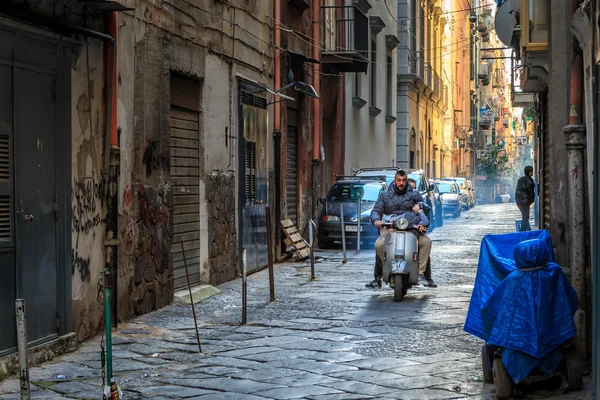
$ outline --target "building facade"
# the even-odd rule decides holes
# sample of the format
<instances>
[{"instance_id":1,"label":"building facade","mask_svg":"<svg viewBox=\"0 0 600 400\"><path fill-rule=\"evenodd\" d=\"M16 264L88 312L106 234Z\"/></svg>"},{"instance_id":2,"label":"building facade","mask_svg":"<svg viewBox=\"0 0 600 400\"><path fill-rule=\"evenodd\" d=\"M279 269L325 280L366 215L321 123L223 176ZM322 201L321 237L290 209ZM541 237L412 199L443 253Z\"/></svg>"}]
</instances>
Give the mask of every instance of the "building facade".
<instances>
[{"instance_id":1,"label":"building facade","mask_svg":"<svg viewBox=\"0 0 600 400\"><path fill-rule=\"evenodd\" d=\"M262 1L204 2L199 4L134 1L113 2L108 9L94 9L92 3L67 0L40 2L13 1L1 10L0 23L8 33L3 33L0 46L2 62L2 130L0 137L0 258L3 272L0 320L7 328L0 333L0 356L15 352L14 299L26 298L29 338L36 345L74 332L78 340L94 335L101 326L102 306L98 301L98 283L105 268L109 271L115 299L112 305L114 322L160 308L172 301L174 291L185 283L183 248L192 282L220 283L237 277L241 247L248 248L248 269L258 268L266 258L265 207L275 199L270 197L274 174L274 151L271 133L272 97L264 89L273 86L272 6Z\"/></svg>"},{"instance_id":2,"label":"building facade","mask_svg":"<svg viewBox=\"0 0 600 400\"><path fill-rule=\"evenodd\" d=\"M443 68L444 62L451 55L462 52L468 39L468 32L462 31L462 43L451 43L444 45L446 34L445 27L449 22L445 7L449 6L441 1L398 0L398 38L400 39L398 57L398 67L396 141L396 164L401 167L411 169L418 168L423 169L431 177L441 177L442 173L445 151L452 151L443 147L444 127L444 118L447 114L452 98L458 95L462 96L462 92L452 93L454 86L465 87L445 74L454 74L455 68L448 71ZM457 71L464 76L464 66ZM450 171L443 171L446 176L450 175ZM449 82L456 82L451 87ZM455 29L460 30L458 23Z\"/></svg>"},{"instance_id":3,"label":"building facade","mask_svg":"<svg viewBox=\"0 0 600 400\"><path fill-rule=\"evenodd\" d=\"M394 0L364 2L372 7L365 11L369 22L369 29L367 33L369 50L368 55L369 62L367 70L346 74L345 95L345 113L346 117L345 128L345 173L349 174L362 167L389 166L396 166L396 121L397 51L398 42L397 33L397 7ZM359 8L356 12L362 12Z\"/></svg>"}]
</instances>

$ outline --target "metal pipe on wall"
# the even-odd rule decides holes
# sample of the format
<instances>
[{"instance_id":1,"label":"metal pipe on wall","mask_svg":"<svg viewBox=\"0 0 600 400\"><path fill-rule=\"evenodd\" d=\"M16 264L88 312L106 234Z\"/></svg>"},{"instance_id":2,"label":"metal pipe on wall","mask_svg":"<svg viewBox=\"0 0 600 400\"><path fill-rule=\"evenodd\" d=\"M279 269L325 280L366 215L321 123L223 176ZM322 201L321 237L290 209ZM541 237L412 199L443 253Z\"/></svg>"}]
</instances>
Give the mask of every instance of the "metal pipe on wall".
<instances>
[{"instance_id":1,"label":"metal pipe on wall","mask_svg":"<svg viewBox=\"0 0 600 400\"><path fill-rule=\"evenodd\" d=\"M279 90L281 87L281 68L280 49L281 33L280 29L281 15L281 9L280 0L273 0L274 12L274 86L275 90ZM281 132L281 102L276 101L274 105L274 132ZM276 152L280 151L276 148Z\"/></svg>"},{"instance_id":2,"label":"metal pipe on wall","mask_svg":"<svg viewBox=\"0 0 600 400\"><path fill-rule=\"evenodd\" d=\"M116 327L118 322L117 303L118 275L117 271L118 243L118 191L119 169L119 152L117 130L117 84L118 80L117 59L117 12L109 12L106 17L106 30L108 35L112 37L113 41L105 41L105 74L106 96L106 130L103 178L107 184L107 190L105 194L107 202L107 209L105 247L105 266L111 274L113 294L111 306L112 310L112 324Z\"/></svg>"},{"instance_id":3,"label":"metal pipe on wall","mask_svg":"<svg viewBox=\"0 0 600 400\"><path fill-rule=\"evenodd\" d=\"M320 140L321 114L320 99L315 97L313 101L313 161L320 161ZM313 22L312 29L313 43L312 47L313 53L313 57L316 61L320 59L320 0L313 0L312 5L312 16ZM316 92L320 94L320 64L316 62L313 65L313 85Z\"/></svg>"}]
</instances>

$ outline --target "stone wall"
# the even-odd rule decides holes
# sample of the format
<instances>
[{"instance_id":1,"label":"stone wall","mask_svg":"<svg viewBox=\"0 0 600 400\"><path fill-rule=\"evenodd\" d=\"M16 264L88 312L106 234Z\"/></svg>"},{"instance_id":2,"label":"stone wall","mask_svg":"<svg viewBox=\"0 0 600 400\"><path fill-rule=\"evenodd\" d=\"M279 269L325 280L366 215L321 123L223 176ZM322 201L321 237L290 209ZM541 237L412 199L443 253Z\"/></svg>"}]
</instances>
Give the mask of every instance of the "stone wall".
<instances>
[{"instance_id":1,"label":"stone wall","mask_svg":"<svg viewBox=\"0 0 600 400\"><path fill-rule=\"evenodd\" d=\"M140 218L137 223L139 227L137 237L137 245L134 263L134 286L129 300L133 303L134 312L138 315L146 313L162 307L170 303L173 297L173 268L171 248L173 234L172 211L173 207L172 200L172 193L168 185L157 189L139 184L136 191L136 209L134 214Z\"/></svg>"},{"instance_id":2,"label":"stone wall","mask_svg":"<svg viewBox=\"0 0 600 400\"><path fill-rule=\"evenodd\" d=\"M229 281L238 276L238 243L236 225L236 184L235 175L231 172L214 172L205 176L205 196L207 204L208 218L207 217L209 249L208 268L210 272L210 284L216 285Z\"/></svg>"}]
</instances>

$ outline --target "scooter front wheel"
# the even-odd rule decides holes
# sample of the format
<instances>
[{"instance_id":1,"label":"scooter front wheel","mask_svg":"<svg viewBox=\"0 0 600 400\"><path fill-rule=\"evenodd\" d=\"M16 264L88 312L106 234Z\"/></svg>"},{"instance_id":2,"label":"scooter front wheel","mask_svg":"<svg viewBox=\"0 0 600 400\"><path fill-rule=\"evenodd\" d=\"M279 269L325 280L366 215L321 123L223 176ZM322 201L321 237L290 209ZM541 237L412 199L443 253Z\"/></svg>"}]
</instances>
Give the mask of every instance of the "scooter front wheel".
<instances>
[{"instance_id":1,"label":"scooter front wheel","mask_svg":"<svg viewBox=\"0 0 600 400\"><path fill-rule=\"evenodd\" d=\"M406 293L406 289L404 288L403 281L403 276L399 274L397 274L393 276L394 282L394 301L398 302L402 301L404 296Z\"/></svg>"}]
</instances>

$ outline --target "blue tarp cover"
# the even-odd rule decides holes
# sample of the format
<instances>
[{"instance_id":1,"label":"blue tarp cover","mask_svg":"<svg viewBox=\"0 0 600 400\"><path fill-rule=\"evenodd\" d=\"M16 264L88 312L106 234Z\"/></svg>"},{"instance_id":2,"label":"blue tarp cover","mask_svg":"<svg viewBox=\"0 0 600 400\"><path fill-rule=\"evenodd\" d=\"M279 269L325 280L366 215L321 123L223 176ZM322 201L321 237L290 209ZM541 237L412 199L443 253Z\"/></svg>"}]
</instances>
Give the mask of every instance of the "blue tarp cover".
<instances>
[{"instance_id":1,"label":"blue tarp cover","mask_svg":"<svg viewBox=\"0 0 600 400\"><path fill-rule=\"evenodd\" d=\"M539 367L544 373L551 374L557 369L562 357L559 346L576 334L573 316L578 307L577 295L561 268L556 262L549 233L545 230L496 235L486 235L482 240L477 274L467 317L464 327L465 331L482 339L488 343L504 348L502 359L512 380L517 383L531 373L534 368ZM536 269L531 271L523 271L526 269Z\"/></svg>"}]
</instances>

